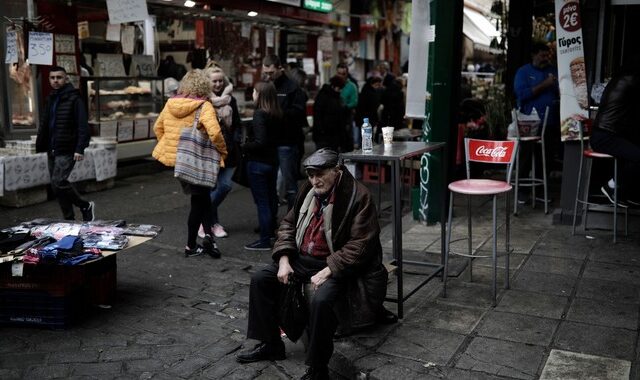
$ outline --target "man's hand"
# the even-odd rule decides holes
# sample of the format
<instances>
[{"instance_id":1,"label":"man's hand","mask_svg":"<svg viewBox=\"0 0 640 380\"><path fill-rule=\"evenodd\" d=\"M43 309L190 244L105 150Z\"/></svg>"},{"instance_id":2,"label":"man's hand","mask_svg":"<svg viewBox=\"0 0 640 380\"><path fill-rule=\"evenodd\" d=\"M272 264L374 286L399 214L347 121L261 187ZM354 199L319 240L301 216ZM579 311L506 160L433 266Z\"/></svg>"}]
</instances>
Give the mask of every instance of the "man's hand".
<instances>
[{"instance_id":1,"label":"man's hand","mask_svg":"<svg viewBox=\"0 0 640 380\"><path fill-rule=\"evenodd\" d=\"M281 256L279 262L279 266L277 276L278 279L281 283L286 284L288 283L288 278L290 274L294 273L293 269L292 268L289 263L289 259L288 256Z\"/></svg>"},{"instance_id":2,"label":"man's hand","mask_svg":"<svg viewBox=\"0 0 640 380\"><path fill-rule=\"evenodd\" d=\"M547 88L553 86L556 84L556 79L554 75L550 73L549 73L547 77L542 83L546 89Z\"/></svg>"},{"instance_id":3,"label":"man's hand","mask_svg":"<svg viewBox=\"0 0 640 380\"><path fill-rule=\"evenodd\" d=\"M310 278L314 290L317 290L327 279L331 277L332 273L329 267L326 267L320 271Z\"/></svg>"},{"instance_id":4,"label":"man's hand","mask_svg":"<svg viewBox=\"0 0 640 380\"><path fill-rule=\"evenodd\" d=\"M74 161L82 161L84 158L83 154L75 153L74 156Z\"/></svg>"}]
</instances>

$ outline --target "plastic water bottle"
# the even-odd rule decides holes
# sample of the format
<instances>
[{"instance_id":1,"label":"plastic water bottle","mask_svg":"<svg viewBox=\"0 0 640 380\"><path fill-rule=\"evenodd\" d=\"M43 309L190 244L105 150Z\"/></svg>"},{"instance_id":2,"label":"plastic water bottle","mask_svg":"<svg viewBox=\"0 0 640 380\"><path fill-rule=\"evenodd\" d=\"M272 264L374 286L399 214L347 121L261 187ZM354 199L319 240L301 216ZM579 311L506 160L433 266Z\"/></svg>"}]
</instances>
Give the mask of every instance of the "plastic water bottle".
<instances>
[{"instance_id":1,"label":"plastic water bottle","mask_svg":"<svg viewBox=\"0 0 640 380\"><path fill-rule=\"evenodd\" d=\"M373 148L372 136L373 132L368 118L364 118L363 123L361 128L362 138L362 149L363 153L368 153L372 152Z\"/></svg>"}]
</instances>

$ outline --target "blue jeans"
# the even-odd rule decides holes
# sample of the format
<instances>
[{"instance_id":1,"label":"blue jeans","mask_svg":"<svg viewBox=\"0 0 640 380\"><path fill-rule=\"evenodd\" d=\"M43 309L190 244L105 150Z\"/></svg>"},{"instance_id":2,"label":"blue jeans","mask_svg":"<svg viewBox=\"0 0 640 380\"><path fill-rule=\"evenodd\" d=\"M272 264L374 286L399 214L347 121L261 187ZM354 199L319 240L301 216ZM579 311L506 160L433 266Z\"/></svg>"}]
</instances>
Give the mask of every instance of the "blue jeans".
<instances>
[{"instance_id":1,"label":"blue jeans","mask_svg":"<svg viewBox=\"0 0 640 380\"><path fill-rule=\"evenodd\" d=\"M277 173L277 168L271 165L255 161L249 161L247 164L247 171L249 178L249 183L253 198L257 208L258 218L260 229L260 243L270 243L270 239L274 236L278 207L278 202L276 189Z\"/></svg>"},{"instance_id":2,"label":"blue jeans","mask_svg":"<svg viewBox=\"0 0 640 380\"><path fill-rule=\"evenodd\" d=\"M282 180L284 181L285 195L288 205L288 210L290 210L293 206L297 192L297 178L299 174L298 159L298 146L278 146L277 148L278 152L279 168L282 174Z\"/></svg>"},{"instance_id":3,"label":"blue jeans","mask_svg":"<svg viewBox=\"0 0 640 380\"><path fill-rule=\"evenodd\" d=\"M220 168L218 175L216 188L211 191L210 194L212 214L212 218L211 222L212 226L219 223L218 211L218 207L224 200L232 188L232 181L231 179L236 168Z\"/></svg>"}]
</instances>

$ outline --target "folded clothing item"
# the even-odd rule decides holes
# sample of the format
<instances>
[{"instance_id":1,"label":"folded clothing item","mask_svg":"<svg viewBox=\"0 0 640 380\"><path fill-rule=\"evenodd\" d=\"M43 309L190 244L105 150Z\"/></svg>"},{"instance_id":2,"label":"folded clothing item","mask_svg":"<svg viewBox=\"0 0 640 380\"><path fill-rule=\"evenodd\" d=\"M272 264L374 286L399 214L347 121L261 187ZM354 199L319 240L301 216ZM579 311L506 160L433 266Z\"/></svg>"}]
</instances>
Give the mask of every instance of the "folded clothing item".
<instances>
[{"instance_id":1,"label":"folded clothing item","mask_svg":"<svg viewBox=\"0 0 640 380\"><path fill-rule=\"evenodd\" d=\"M103 256L90 253L86 253L73 257L64 258L60 259L60 264L63 265L77 265L82 263L88 261L101 258Z\"/></svg>"},{"instance_id":2,"label":"folded clothing item","mask_svg":"<svg viewBox=\"0 0 640 380\"><path fill-rule=\"evenodd\" d=\"M74 257L82 254L83 248L83 239L77 236L68 235L57 241L46 246L39 250L41 262L44 263L52 263L56 262L58 258L65 258Z\"/></svg>"}]
</instances>

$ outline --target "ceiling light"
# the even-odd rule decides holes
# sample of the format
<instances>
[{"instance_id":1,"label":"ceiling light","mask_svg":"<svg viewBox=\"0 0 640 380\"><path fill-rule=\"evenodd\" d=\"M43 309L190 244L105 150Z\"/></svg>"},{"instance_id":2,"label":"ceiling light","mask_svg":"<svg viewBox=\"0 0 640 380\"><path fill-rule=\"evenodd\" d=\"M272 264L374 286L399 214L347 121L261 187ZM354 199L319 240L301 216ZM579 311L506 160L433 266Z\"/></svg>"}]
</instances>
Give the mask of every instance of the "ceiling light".
<instances>
[{"instance_id":1,"label":"ceiling light","mask_svg":"<svg viewBox=\"0 0 640 380\"><path fill-rule=\"evenodd\" d=\"M195 6L197 4L193 1L191 0L187 0L184 2L184 6L186 7L190 7L190 8Z\"/></svg>"},{"instance_id":2,"label":"ceiling light","mask_svg":"<svg viewBox=\"0 0 640 380\"><path fill-rule=\"evenodd\" d=\"M249 11L247 14L247 16L252 17L254 17L258 15L258 13L254 11Z\"/></svg>"}]
</instances>

